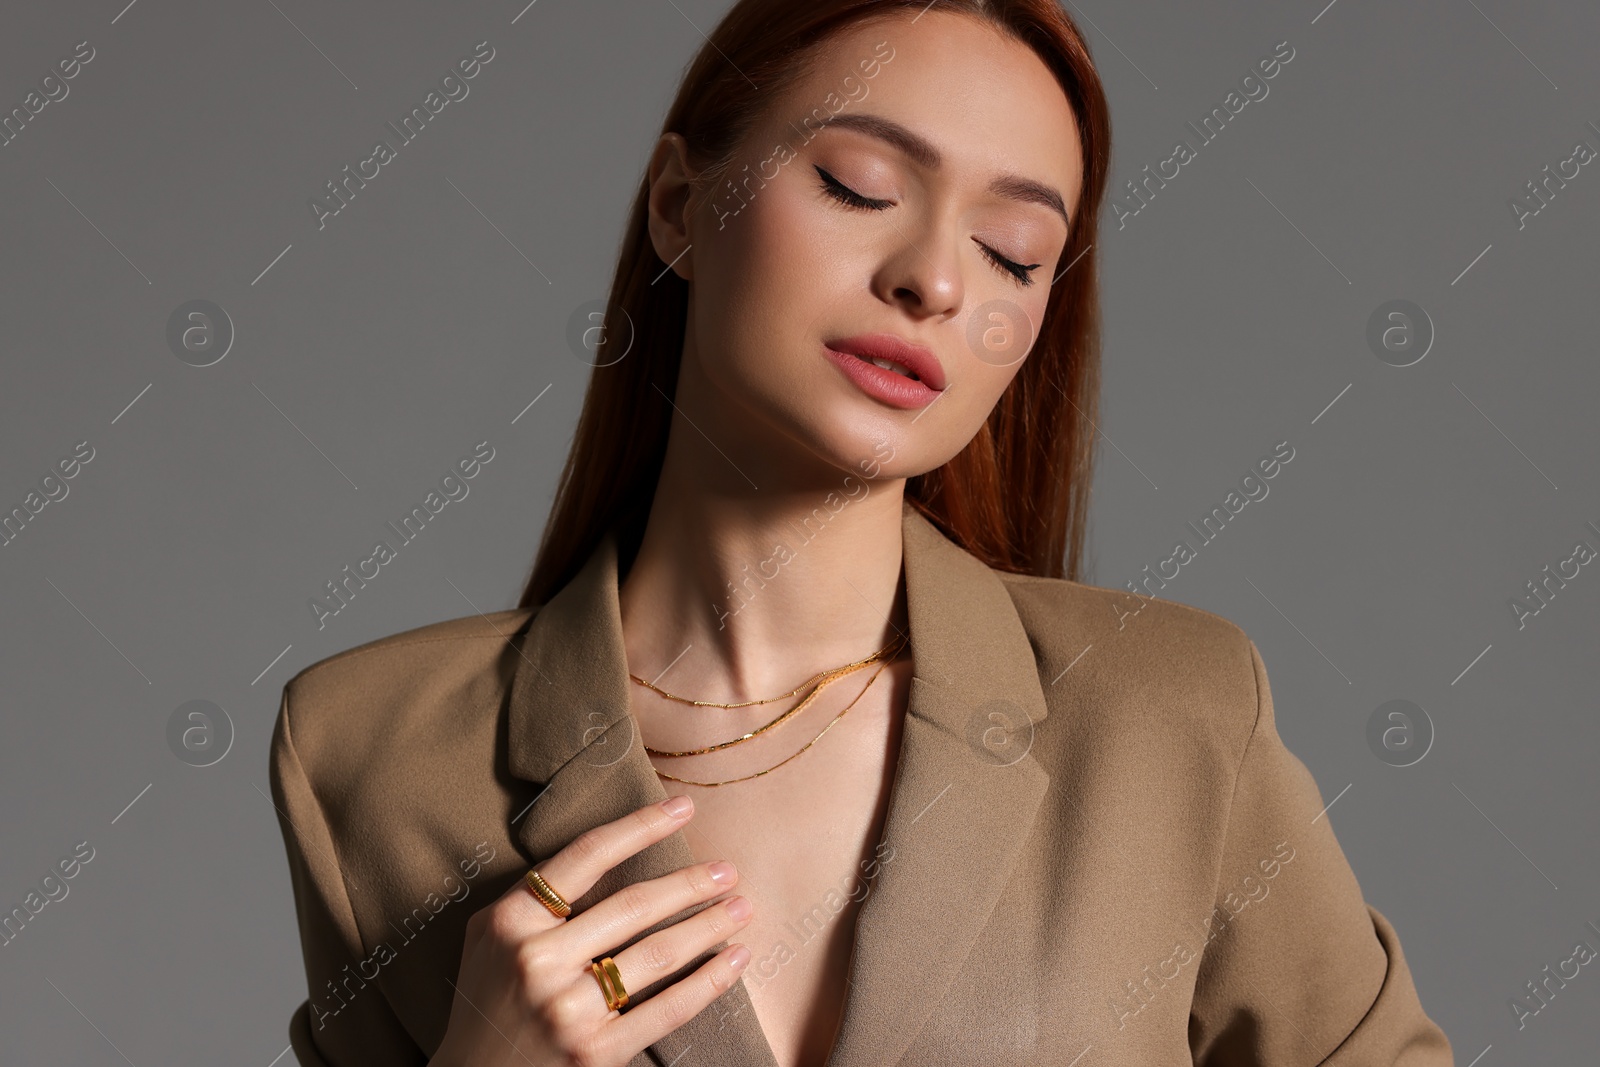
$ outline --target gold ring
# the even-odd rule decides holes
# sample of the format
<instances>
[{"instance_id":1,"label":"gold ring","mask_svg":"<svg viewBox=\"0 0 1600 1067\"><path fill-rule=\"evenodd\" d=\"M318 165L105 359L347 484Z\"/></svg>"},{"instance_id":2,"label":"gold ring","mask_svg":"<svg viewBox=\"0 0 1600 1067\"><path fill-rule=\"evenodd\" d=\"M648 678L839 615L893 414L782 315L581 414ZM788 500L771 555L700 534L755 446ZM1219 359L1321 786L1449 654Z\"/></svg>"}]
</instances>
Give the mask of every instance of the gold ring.
<instances>
[{"instance_id":1,"label":"gold ring","mask_svg":"<svg viewBox=\"0 0 1600 1067\"><path fill-rule=\"evenodd\" d=\"M558 917L565 917L571 913L571 906L534 870L530 868L525 878L526 883L532 892L548 910Z\"/></svg>"},{"instance_id":2,"label":"gold ring","mask_svg":"<svg viewBox=\"0 0 1600 1067\"><path fill-rule=\"evenodd\" d=\"M608 1009L619 1011L629 1003L629 996L624 988L620 974L612 957L607 956L597 961L591 962L590 969L600 987Z\"/></svg>"}]
</instances>

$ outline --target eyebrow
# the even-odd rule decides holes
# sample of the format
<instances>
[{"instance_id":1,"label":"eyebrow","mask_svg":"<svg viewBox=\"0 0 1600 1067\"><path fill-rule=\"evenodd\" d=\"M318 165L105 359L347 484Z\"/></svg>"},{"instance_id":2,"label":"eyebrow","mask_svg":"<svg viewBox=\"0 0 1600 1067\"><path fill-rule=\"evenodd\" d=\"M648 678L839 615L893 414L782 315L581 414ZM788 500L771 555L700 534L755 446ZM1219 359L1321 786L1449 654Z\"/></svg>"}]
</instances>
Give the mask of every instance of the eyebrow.
<instances>
[{"instance_id":1,"label":"eyebrow","mask_svg":"<svg viewBox=\"0 0 1600 1067\"><path fill-rule=\"evenodd\" d=\"M829 117L815 125L817 130L833 126L855 130L889 144L926 169L935 170L941 166L944 157L931 142L899 123L881 116L861 113L840 113ZM1013 201L1040 204L1054 210L1071 229L1071 222L1060 194L1050 185L1014 174L1005 174L994 179L988 187L990 192Z\"/></svg>"}]
</instances>

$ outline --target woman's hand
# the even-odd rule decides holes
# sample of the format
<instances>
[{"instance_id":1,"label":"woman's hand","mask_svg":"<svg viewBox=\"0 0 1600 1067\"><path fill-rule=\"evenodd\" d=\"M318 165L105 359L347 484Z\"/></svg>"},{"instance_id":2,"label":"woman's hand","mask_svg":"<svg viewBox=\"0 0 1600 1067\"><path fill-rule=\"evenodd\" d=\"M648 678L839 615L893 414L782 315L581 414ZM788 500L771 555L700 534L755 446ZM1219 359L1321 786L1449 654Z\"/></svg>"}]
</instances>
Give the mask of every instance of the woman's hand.
<instances>
[{"instance_id":1,"label":"woman's hand","mask_svg":"<svg viewBox=\"0 0 1600 1067\"><path fill-rule=\"evenodd\" d=\"M732 888L738 876L732 865L720 862L693 865L662 877L629 885L580 913L561 919L545 907L521 878L507 894L470 916L446 1034L429 1067L481 1067L503 1064L525 1067L618 1067L693 1017L732 986L751 956L747 947L734 944L682 979L622 1014L610 1009L589 964L659 921ZM673 797L587 831L538 867L540 875L564 900L577 900L616 864L676 831L693 815L687 797ZM749 900L735 896L648 936L614 956L626 990L643 989L749 923L752 911ZM685 809L679 815L666 809L676 801Z\"/></svg>"}]
</instances>

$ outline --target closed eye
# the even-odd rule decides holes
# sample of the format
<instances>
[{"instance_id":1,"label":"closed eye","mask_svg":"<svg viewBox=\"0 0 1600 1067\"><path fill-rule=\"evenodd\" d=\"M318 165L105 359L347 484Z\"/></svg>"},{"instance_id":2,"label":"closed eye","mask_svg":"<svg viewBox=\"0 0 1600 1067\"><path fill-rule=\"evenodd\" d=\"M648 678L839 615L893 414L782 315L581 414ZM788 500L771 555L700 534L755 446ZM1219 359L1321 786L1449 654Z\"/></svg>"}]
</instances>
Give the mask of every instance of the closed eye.
<instances>
[{"instance_id":1,"label":"closed eye","mask_svg":"<svg viewBox=\"0 0 1600 1067\"><path fill-rule=\"evenodd\" d=\"M985 253L998 267L1015 277L1023 285L1032 285L1036 281L1032 277L1032 272L1043 265L1038 263L1027 265L1018 264L1001 255L980 242L978 242Z\"/></svg>"},{"instance_id":2,"label":"closed eye","mask_svg":"<svg viewBox=\"0 0 1600 1067\"><path fill-rule=\"evenodd\" d=\"M865 197L846 186L832 175L819 166L813 166L821 177L824 191L834 199L852 208L877 211L892 206L893 201Z\"/></svg>"},{"instance_id":3,"label":"closed eye","mask_svg":"<svg viewBox=\"0 0 1600 1067\"><path fill-rule=\"evenodd\" d=\"M854 210L881 211L894 205L894 201L865 197L851 189L821 167L813 164L821 179L823 192L831 198ZM1025 286L1035 284L1031 273L1043 264L1028 265L1019 264L1005 257L981 242L977 242L984 253L998 269L1010 276L1020 284Z\"/></svg>"}]
</instances>

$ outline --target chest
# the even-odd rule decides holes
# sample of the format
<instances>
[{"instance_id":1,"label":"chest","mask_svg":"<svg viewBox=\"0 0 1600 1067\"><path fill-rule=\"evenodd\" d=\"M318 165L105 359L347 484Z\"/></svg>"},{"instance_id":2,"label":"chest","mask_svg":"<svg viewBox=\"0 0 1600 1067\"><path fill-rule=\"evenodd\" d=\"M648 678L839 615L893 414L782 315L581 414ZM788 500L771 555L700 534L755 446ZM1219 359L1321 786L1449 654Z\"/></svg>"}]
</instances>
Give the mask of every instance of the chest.
<instances>
[{"instance_id":1,"label":"chest","mask_svg":"<svg viewBox=\"0 0 1600 1067\"><path fill-rule=\"evenodd\" d=\"M722 858L734 864L741 876L735 892L752 900L755 918L735 939L749 947L752 959L743 976L747 992L780 1067L821 1067L831 1050L844 1005L855 918L878 873L879 838L887 809L911 664L890 665L869 689L864 677L773 730L733 748L692 757L652 759L658 769L699 782L742 776L800 754L759 777L718 787L698 787L663 779L667 792L683 791L695 800L696 814L683 831L697 862ZM738 736L738 729L705 727L701 736ZM862 696L842 717L834 718L857 692ZM646 744L659 746L644 723Z\"/></svg>"}]
</instances>

